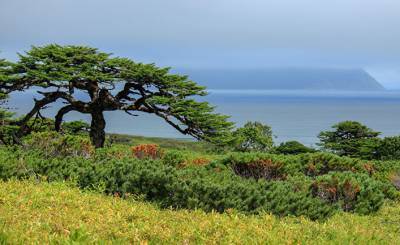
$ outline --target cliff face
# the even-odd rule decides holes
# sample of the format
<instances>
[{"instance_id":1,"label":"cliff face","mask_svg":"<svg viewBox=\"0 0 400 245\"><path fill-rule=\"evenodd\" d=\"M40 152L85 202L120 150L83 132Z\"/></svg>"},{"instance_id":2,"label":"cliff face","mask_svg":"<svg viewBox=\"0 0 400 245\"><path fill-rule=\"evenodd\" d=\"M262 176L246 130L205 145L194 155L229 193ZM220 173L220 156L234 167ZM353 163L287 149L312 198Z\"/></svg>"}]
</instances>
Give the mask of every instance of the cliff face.
<instances>
[{"instance_id":1,"label":"cliff face","mask_svg":"<svg viewBox=\"0 0 400 245\"><path fill-rule=\"evenodd\" d=\"M340 69L318 68L270 68L268 69L252 69L244 70L234 69L230 70L226 69L203 69L199 70L191 69L183 69L179 70L180 73L187 74L193 80L205 86L209 89L248 89L303 90L324 90L375 91L384 90L384 87L363 69Z\"/></svg>"}]
</instances>

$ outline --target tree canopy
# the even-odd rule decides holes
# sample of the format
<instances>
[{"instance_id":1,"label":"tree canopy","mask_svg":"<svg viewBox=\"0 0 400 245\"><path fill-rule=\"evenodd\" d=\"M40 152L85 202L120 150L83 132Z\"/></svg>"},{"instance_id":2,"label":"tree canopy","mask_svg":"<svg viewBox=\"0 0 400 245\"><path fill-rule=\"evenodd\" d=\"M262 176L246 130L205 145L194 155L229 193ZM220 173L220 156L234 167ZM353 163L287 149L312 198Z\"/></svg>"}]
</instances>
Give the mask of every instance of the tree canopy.
<instances>
[{"instance_id":1,"label":"tree canopy","mask_svg":"<svg viewBox=\"0 0 400 245\"><path fill-rule=\"evenodd\" d=\"M291 154L296 155L294 154L308 153L315 152L315 150L309 147L308 147L297 141L286 141L288 142L283 142L275 149L277 153L284 154Z\"/></svg>"},{"instance_id":2,"label":"tree canopy","mask_svg":"<svg viewBox=\"0 0 400 245\"><path fill-rule=\"evenodd\" d=\"M240 151L266 151L270 150L273 146L272 130L270 126L263 124L259 122L247 122L243 127L236 129L233 133L235 150Z\"/></svg>"},{"instance_id":3,"label":"tree canopy","mask_svg":"<svg viewBox=\"0 0 400 245\"><path fill-rule=\"evenodd\" d=\"M360 157L364 158L366 154L374 154L370 150L376 147L376 141L380 140L377 138L380 134L380 132L377 132L358 122L354 121L346 121L338 123L332 126L333 131L324 131L319 134L319 138L321 142L319 145L324 149L335 153L341 155L356 157Z\"/></svg>"},{"instance_id":4,"label":"tree canopy","mask_svg":"<svg viewBox=\"0 0 400 245\"><path fill-rule=\"evenodd\" d=\"M153 64L137 63L127 58L114 57L110 54L99 51L95 48L84 46L62 46L54 44L41 47L34 47L24 54L19 54L19 59L12 67L11 76L1 76L1 89L7 93L18 90L25 90L33 87L38 88L37 92L42 98L36 99L32 110L17 124L20 126L19 135L22 135L28 131L27 122L44 108L57 101L61 101L65 104L59 109L55 117L55 129L59 131L64 117L68 112L75 111L91 115L90 136L95 147L103 147L105 138L105 123L104 112L120 110L134 116L136 112L150 113L162 118L167 123L183 134L190 135L200 140L210 141L222 145L229 137L233 124L227 121L228 117L214 112L214 107L206 102L199 102L194 99L198 96L203 96L207 94L204 87L198 85L186 76L171 74L169 68L161 68ZM76 93L83 93L87 95L87 99L82 99ZM9 69L7 64L7 73L10 74Z\"/></svg>"}]
</instances>

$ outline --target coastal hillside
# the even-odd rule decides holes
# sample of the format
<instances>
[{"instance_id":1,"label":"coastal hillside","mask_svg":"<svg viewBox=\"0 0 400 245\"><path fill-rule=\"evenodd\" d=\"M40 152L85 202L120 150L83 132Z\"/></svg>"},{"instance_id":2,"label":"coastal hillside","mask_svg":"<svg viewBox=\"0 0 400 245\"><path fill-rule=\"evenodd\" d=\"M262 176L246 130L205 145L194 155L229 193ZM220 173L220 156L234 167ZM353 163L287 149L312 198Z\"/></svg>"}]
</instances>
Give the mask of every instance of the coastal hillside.
<instances>
[{"instance_id":1,"label":"coastal hillside","mask_svg":"<svg viewBox=\"0 0 400 245\"><path fill-rule=\"evenodd\" d=\"M237 89L292 90L331 90L354 91L377 91L384 90L384 87L374 78L363 69L311 68L269 68L267 69L180 69L179 72L186 74L193 80L205 86L209 89Z\"/></svg>"}]
</instances>

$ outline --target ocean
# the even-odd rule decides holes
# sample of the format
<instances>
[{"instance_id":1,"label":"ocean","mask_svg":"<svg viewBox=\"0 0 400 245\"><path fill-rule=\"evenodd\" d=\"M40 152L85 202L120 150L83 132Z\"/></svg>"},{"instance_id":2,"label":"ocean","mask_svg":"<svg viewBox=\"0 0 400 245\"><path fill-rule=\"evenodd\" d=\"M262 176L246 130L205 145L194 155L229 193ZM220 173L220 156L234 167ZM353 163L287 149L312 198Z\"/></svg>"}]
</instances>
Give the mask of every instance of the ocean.
<instances>
[{"instance_id":1,"label":"ocean","mask_svg":"<svg viewBox=\"0 0 400 245\"><path fill-rule=\"evenodd\" d=\"M230 120L241 126L248 121L258 121L270 125L274 134L276 145L283 141L294 140L299 141L306 145L311 146L315 145L318 141L317 135L323 130L327 130L335 123L346 120L356 120L375 130L382 132L383 136L400 135L400 91L358 92L328 91L280 91L258 90L210 90L209 95L201 99L207 101L216 106L216 111L231 116ZM184 136L155 116L141 113L134 117L121 112L106 112L106 118L107 124L106 131L112 133L118 133L147 136L175 138L186 138ZM11 96L9 107L19 115L27 112L33 105L33 96L37 96L33 90L24 94L18 93ZM79 119L90 120L89 116L76 113L66 115L66 120L75 120ZM44 110L44 116L53 116L59 104Z\"/></svg>"}]
</instances>

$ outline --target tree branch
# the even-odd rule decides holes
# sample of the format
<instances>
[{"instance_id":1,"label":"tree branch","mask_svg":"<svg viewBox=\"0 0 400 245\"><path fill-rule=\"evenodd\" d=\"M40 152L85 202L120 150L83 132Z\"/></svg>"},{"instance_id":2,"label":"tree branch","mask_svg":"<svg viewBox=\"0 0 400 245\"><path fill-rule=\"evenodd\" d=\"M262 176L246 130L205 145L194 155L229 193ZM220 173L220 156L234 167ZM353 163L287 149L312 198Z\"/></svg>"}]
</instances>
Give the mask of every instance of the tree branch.
<instances>
[{"instance_id":1,"label":"tree branch","mask_svg":"<svg viewBox=\"0 0 400 245\"><path fill-rule=\"evenodd\" d=\"M71 111L76 109L75 107L71 105L67 105L67 106L62 107L58 112L55 117L55 129L58 133L60 131L62 122L64 115Z\"/></svg>"}]
</instances>

